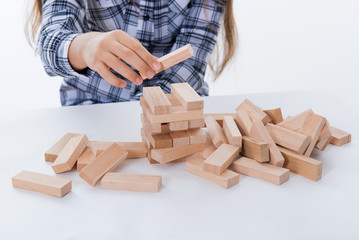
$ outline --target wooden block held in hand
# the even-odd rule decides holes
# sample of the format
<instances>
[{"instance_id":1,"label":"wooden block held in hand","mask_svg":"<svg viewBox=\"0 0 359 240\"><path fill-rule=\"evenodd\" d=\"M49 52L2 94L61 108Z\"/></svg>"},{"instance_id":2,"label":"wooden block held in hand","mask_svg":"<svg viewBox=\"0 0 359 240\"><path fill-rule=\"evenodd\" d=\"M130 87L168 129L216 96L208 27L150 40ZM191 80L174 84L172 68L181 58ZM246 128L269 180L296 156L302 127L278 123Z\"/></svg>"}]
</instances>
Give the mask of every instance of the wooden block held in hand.
<instances>
[{"instance_id":1,"label":"wooden block held in hand","mask_svg":"<svg viewBox=\"0 0 359 240\"><path fill-rule=\"evenodd\" d=\"M168 114L172 105L160 87L144 87L143 90L143 96L147 103L153 114L157 115L162 114Z\"/></svg>"},{"instance_id":2,"label":"wooden block held in hand","mask_svg":"<svg viewBox=\"0 0 359 240\"><path fill-rule=\"evenodd\" d=\"M241 157L241 158L233 162L232 166L234 171L245 175L264 180L265 181L280 185L281 184L289 179L289 170L284 168L279 167L269 164L264 163L260 163L252 159L244 157Z\"/></svg>"},{"instance_id":3,"label":"wooden block held in hand","mask_svg":"<svg viewBox=\"0 0 359 240\"><path fill-rule=\"evenodd\" d=\"M188 128L188 122L186 119L185 121L181 121L173 122L168 123L169 131L178 131L187 130Z\"/></svg>"},{"instance_id":4,"label":"wooden block held in hand","mask_svg":"<svg viewBox=\"0 0 359 240\"><path fill-rule=\"evenodd\" d=\"M204 149L204 144L192 144L194 145L189 145L182 147L177 147L161 149L152 149L151 152L151 157L158 162L163 164L164 163L170 162L179 159L193 154L198 152L202 152Z\"/></svg>"},{"instance_id":5,"label":"wooden block held in hand","mask_svg":"<svg viewBox=\"0 0 359 240\"><path fill-rule=\"evenodd\" d=\"M86 146L85 150L83 152L80 156L77 161L77 171L79 172L87 165L93 161L96 157L91 148L92 147Z\"/></svg>"},{"instance_id":6,"label":"wooden block held in hand","mask_svg":"<svg viewBox=\"0 0 359 240\"><path fill-rule=\"evenodd\" d=\"M226 143L228 143L223 131L221 127L215 120L212 116L208 116L210 117L205 118L205 122L210 136L215 147L216 145L217 149L219 147L223 144Z\"/></svg>"},{"instance_id":7,"label":"wooden block held in hand","mask_svg":"<svg viewBox=\"0 0 359 240\"><path fill-rule=\"evenodd\" d=\"M260 120L265 124L269 122L270 122L271 119L270 118L261 108L257 106L247 99L245 99L236 109L237 113L240 110L242 110L247 112L252 121L256 120Z\"/></svg>"},{"instance_id":8,"label":"wooden block held in hand","mask_svg":"<svg viewBox=\"0 0 359 240\"><path fill-rule=\"evenodd\" d=\"M116 172L110 172L106 173L101 181L101 185L102 189L117 190L129 191L146 192L158 192L161 186L162 182L162 177L158 175L131 174L120 173Z\"/></svg>"},{"instance_id":9,"label":"wooden block held in hand","mask_svg":"<svg viewBox=\"0 0 359 240\"><path fill-rule=\"evenodd\" d=\"M242 136L242 151L241 153L242 155L255 160L262 163L268 162L270 161L269 152L269 144L261 141L258 141L246 136Z\"/></svg>"},{"instance_id":10,"label":"wooden block held in hand","mask_svg":"<svg viewBox=\"0 0 359 240\"><path fill-rule=\"evenodd\" d=\"M337 146L341 146L343 145L351 142L351 134L340 129L334 127L330 127L330 129L332 133L332 138L330 142L332 144Z\"/></svg>"},{"instance_id":11,"label":"wooden block held in hand","mask_svg":"<svg viewBox=\"0 0 359 240\"><path fill-rule=\"evenodd\" d=\"M169 134L172 139L173 145L173 147L182 147L190 144L190 140L189 136L186 131L177 131L175 132L170 132Z\"/></svg>"},{"instance_id":12,"label":"wooden block held in hand","mask_svg":"<svg viewBox=\"0 0 359 240\"><path fill-rule=\"evenodd\" d=\"M235 117L235 120L240 130L241 134L246 136L250 136L250 132L252 125L252 121L249 116L247 112L242 110L238 110Z\"/></svg>"},{"instance_id":13,"label":"wooden block held in hand","mask_svg":"<svg viewBox=\"0 0 359 240\"><path fill-rule=\"evenodd\" d=\"M20 188L28 190L46 194L58 197L62 197L71 191L72 185L71 180L66 179L47 175L34 172L26 171L22 171L12 178L12 183L13 187Z\"/></svg>"},{"instance_id":14,"label":"wooden block held in hand","mask_svg":"<svg viewBox=\"0 0 359 240\"><path fill-rule=\"evenodd\" d=\"M271 121L273 124L277 124L283 121L283 117L282 115L281 108L275 108L277 109L264 110L265 113L270 117Z\"/></svg>"},{"instance_id":15,"label":"wooden block held in hand","mask_svg":"<svg viewBox=\"0 0 359 240\"><path fill-rule=\"evenodd\" d=\"M176 97L186 110L196 110L203 109L204 105L204 101L192 87L187 83L173 83L175 84L171 84L171 90L172 94L176 96Z\"/></svg>"},{"instance_id":16,"label":"wooden block held in hand","mask_svg":"<svg viewBox=\"0 0 359 240\"><path fill-rule=\"evenodd\" d=\"M263 124L263 122L259 120L255 120L254 122L253 120L251 131L250 130L251 137L257 140L263 141L268 143L269 145L270 159L270 163L277 166L282 167L284 163L284 159L272 138Z\"/></svg>"},{"instance_id":17,"label":"wooden block held in hand","mask_svg":"<svg viewBox=\"0 0 359 240\"><path fill-rule=\"evenodd\" d=\"M81 134L71 133L67 133L51 147L45 152L45 161L50 162L54 162L58 156L61 151L70 139L75 136L79 136Z\"/></svg>"},{"instance_id":18,"label":"wooden block held in hand","mask_svg":"<svg viewBox=\"0 0 359 240\"><path fill-rule=\"evenodd\" d=\"M234 160L236 158L239 156L239 147L227 144L222 144L219 148L208 157L204 162L204 170L208 172L210 172L217 175L221 175L228 167Z\"/></svg>"},{"instance_id":19,"label":"wooden block held in hand","mask_svg":"<svg viewBox=\"0 0 359 240\"><path fill-rule=\"evenodd\" d=\"M304 152L307 148L310 143L311 142L309 137L305 135L296 132L270 123L267 123L265 127L273 139L276 144L292 150L301 154L305 153Z\"/></svg>"},{"instance_id":20,"label":"wooden block held in hand","mask_svg":"<svg viewBox=\"0 0 359 240\"><path fill-rule=\"evenodd\" d=\"M242 145L242 136L232 116L224 116L223 121L223 129L228 142L228 143L232 145L237 146L241 149Z\"/></svg>"},{"instance_id":21,"label":"wooden block held in hand","mask_svg":"<svg viewBox=\"0 0 359 240\"><path fill-rule=\"evenodd\" d=\"M86 147L88 143L88 139L87 139L86 135L81 135L71 138L59 154L57 158L51 167L55 173L60 173L64 172L69 171L71 170L82 153Z\"/></svg>"},{"instance_id":22,"label":"wooden block held in hand","mask_svg":"<svg viewBox=\"0 0 359 240\"><path fill-rule=\"evenodd\" d=\"M204 163L201 158L196 158L198 159L192 159L186 162L186 170L191 173L201 177L225 188L229 188L237 184L238 184L240 176L239 174L227 169L225 169L223 173L221 175L217 175L207 171L203 170L204 166Z\"/></svg>"},{"instance_id":23,"label":"wooden block held in hand","mask_svg":"<svg viewBox=\"0 0 359 240\"><path fill-rule=\"evenodd\" d=\"M195 128L193 129L189 129L188 128L187 133L189 137L190 144L193 144L206 143L206 134L203 129L199 128Z\"/></svg>"},{"instance_id":24,"label":"wooden block held in hand","mask_svg":"<svg viewBox=\"0 0 359 240\"><path fill-rule=\"evenodd\" d=\"M118 145L118 144L114 143L109 147L93 161L81 170L79 176L91 185L94 186L98 183L105 174L113 169L127 158L128 152Z\"/></svg>"},{"instance_id":25,"label":"wooden block held in hand","mask_svg":"<svg viewBox=\"0 0 359 240\"><path fill-rule=\"evenodd\" d=\"M280 147L279 148L282 154L285 159L285 162L283 167L286 168L295 173L305 177L314 181L317 181L321 179L322 175L322 162L319 161L304 155L299 154L287 149Z\"/></svg>"}]
</instances>

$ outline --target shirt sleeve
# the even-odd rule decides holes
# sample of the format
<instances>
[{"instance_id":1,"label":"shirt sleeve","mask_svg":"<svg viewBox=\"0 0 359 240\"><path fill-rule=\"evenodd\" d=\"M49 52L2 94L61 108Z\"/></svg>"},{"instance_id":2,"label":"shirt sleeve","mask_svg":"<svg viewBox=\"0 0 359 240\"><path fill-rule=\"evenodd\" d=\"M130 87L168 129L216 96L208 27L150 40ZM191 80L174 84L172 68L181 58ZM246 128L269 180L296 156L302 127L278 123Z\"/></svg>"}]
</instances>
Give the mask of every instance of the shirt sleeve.
<instances>
[{"instance_id":1,"label":"shirt sleeve","mask_svg":"<svg viewBox=\"0 0 359 240\"><path fill-rule=\"evenodd\" d=\"M187 82L201 95L208 95L208 89L207 84L204 83L204 77L207 65L217 40L217 37L220 26L220 21L225 6L222 4L215 1L206 1L206 5L204 6L203 1L190 1L190 8L187 16L181 25L179 33L171 50L171 52L187 44L191 44L193 51L193 56L190 58L158 74L159 79L155 85L161 86L164 91L168 93L170 92L170 86L172 83Z\"/></svg>"},{"instance_id":2,"label":"shirt sleeve","mask_svg":"<svg viewBox=\"0 0 359 240\"><path fill-rule=\"evenodd\" d=\"M45 0L43 4L41 28L38 40L38 54L40 55L44 68L48 75L53 76L71 77L72 76L79 76L81 75L72 68L68 60L68 51L70 44L75 37L85 31L85 18L83 1L77 0Z\"/></svg>"}]
</instances>

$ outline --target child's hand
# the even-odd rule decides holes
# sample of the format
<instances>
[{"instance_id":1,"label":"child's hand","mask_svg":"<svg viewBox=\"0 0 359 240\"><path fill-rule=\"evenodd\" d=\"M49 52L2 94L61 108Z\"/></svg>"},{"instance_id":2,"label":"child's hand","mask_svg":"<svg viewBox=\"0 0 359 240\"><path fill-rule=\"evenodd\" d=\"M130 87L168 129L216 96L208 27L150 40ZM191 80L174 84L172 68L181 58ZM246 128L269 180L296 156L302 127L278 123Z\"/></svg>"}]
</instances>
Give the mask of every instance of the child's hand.
<instances>
[{"instance_id":1,"label":"child's hand","mask_svg":"<svg viewBox=\"0 0 359 240\"><path fill-rule=\"evenodd\" d=\"M141 75L146 76L150 79L154 76L156 71L160 69L160 64L157 59L146 50L137 39L133 38L123 31L118 30L105 33L93 32L80 35L74 38L69 49L69 61L73 68L77 70L81 70L88 67L96 71L107 81L111 84L122 88L126 86L126 82L116 77L109 69L111 68L122 76L138 85L142 84L143 79L124 63L125 62L139 71Z\"/></svg>"}]
</instances>

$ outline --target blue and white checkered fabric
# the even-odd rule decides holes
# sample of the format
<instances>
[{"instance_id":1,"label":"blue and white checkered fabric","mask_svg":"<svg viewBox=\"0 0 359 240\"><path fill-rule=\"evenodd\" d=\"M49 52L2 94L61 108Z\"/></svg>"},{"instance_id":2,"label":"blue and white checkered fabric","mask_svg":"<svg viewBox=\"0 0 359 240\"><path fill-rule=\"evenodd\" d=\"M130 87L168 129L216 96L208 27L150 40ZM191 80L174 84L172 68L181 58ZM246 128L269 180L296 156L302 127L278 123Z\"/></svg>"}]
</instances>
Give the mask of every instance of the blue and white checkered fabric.
<instances>
[{"instance_id":1,"label":"blue and white checkered fabric","mask_svg":"<svg viewBox=\"0 0 359 240\"><path fill-rule=\"evenodd\" d=\"M208 95L208 85L204 81L205 70L216 41L222 15L225 5L220 1L206 0L204 5L204 0L135 0L138 9L128 0L44 0L42 23L38 44L38 51L43 63L46 72L51 76L61 76L65 78L60 90L62 105L66 106L73 105L138 100L142 93L142 88L148 86L160 86L166 93L170 92L170 83L187 82L201 95ZM96 72L90 69L79 72L74 71L68 61L68 48L74 37L80 34L92 31L106 32L119 29L126 32L131 36L137 38L155 57L160 57L189 43L193 46L194 53L193 57L158 74L152 80L145 80L141 86L137 86L131 82L125 79L127 86L123 89L111 85Z\"/></svg>"}]
</instances>

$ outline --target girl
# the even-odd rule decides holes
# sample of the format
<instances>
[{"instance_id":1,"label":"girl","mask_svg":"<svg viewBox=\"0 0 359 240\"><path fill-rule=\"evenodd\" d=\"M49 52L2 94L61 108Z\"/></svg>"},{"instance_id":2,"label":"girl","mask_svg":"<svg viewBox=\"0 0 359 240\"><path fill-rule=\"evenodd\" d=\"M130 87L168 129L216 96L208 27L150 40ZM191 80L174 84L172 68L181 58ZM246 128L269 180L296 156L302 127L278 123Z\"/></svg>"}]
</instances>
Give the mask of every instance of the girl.
<instances>
[{"instance_id":1,"label":"girl","mask_svg":"<svg viewBox=\"0 0 359 240\"><path fill-rule=\"evenodd\" d=\"M64 81L60 89L62 106L136 100L142 95L142 88L149 86L160 86L166 93L170 92L170 83L187 82L201 95L208 95L208 84L203 80L207 64L215 46L222 18L224 26L224 46L222 52L224 56L221 63L214 64L215 77L218 77L234 53L236 38L235 26L232 8L234 0L85 0L35 0L28 22L27 36L34 41L37 35L37 30L41 27L37 42L37 48L46 72L51 76L62 76ZM194 51L193 57L155 75L155 71L160 68L157 58L177 49L190 43ZM141 74L147 77L145 81L139 76Z\"/></svg>"}]
</instances>

